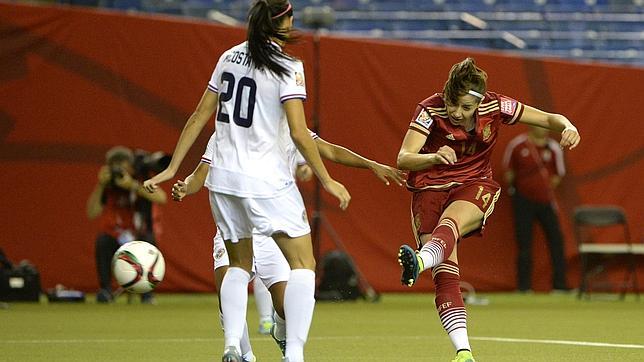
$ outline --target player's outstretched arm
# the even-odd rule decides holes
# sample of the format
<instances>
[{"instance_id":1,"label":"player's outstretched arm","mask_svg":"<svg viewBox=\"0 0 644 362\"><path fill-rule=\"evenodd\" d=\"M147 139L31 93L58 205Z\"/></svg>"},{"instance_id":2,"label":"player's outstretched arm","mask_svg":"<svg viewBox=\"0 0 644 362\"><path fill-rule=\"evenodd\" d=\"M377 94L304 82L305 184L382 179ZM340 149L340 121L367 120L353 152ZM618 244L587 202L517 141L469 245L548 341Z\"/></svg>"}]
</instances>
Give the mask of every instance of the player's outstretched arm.
<instances>
[{"instance_id":1,"label":"player's outstretched arm","mask_svg":"<svg viewBox=\"0 0 644 362\"><path fill-rule=\"evenodd\" d=\"M390 180L401 186L403 185L404 177L404 173L401 171L389 166L381 164L377 162L364 157L346 148L326 141L321 138L317 138L315 141L321 156L326 159L350 167L370 169L382 182L389 186Z\"/></svg>"},{"instance_id":2,"label":"player's outstretched arm","mask_svg":"<svg viewBox=\"0 0 644 362\"><path fill-rule=\"evenodd\" d=\"M216 110L218 102L218 94L210 91L206 90L192 115L188 119L179 138L170 163L168 167L160 173L144 182L145 189L149 192L153 192L157 187L157 185L174 177L186 154L191 147L205 125Z\"/></svg>"},{"instance_id":3,"label":"player's outstretched arm","mask_svg":"<svg viewBox=\"0 0 644 362\"><path fill-rule=\"evenodd\" d=\"M172 190L172 197L174 201L182 201L183 198L198 192L205 183L205 180L208 174L209 169L209 165L205 163L200 162L196 169L184 180L179 180L173 185Z\"/></svg>"},{"instance_id":4,"label":"player's outstretched arm","mask_svg":"<svg viewBox=\"0 0 644 362\"><path fill-rule=\"evenodd\" d=\"M457 160L456 155L453 149L447 146L443 146L435 153L431 153L423 154L419 153L426 141L427 137L419 132L409 129L406 134L400 149L397 159L397 165L399 169L404 170L416 171L426 169L438 164L454 164Z\"/></svg>"},{"instance_id":5,"label":"player's outstretched arm","mask_svg":"<svg viewBox=\"0 0 644 362\"><path fill-rule=\"evenodd\" d=\"M549 129L553 131L561 133L561 137L560 144L562 148L569 147L569 149L575 148L579 143L581 139L578 131L571 121L561 114L549 113L530 106L524 105L525 108L518 122Z\"/></svg>"},{"instance_id":6,"label":"player's outstretched arm","mask_svg":"<svg viewBox=\"0 0 644 362\"><path fill-rule=\"evenodd\" d=\"M305 159L307 163L313 170L323 187L340 201L340 206L343 210L348 207L351 197L345 187L340 183L332 179L321 160L319 152L317 147L311 136L306 124L303 105L301 99L291 99L284 102L283 106L286 113L292 139L297 148Z\"/></svg>"}]
</instances>

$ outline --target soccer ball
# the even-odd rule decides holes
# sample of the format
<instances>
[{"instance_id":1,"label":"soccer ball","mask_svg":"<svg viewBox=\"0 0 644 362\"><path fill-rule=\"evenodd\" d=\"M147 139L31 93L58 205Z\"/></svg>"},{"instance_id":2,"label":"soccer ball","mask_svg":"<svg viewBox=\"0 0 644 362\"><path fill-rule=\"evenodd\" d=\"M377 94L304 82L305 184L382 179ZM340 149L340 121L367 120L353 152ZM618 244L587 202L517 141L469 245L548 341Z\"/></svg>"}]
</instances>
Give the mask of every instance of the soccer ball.
<instances>
[{"instance_id":1,"label":"soccer ball","mask_svg":"<svg viewBox=\"0 0 644 362\"><path fill-rule=\"evenodd\" d=\"M165 272L165 262L162 253L153 245L144 241L131 241L121 246L115 253L113 257L112 264L113 275L121 287L130 292L141 293L145 293L154 289L163 279Z\"/></svg>"}]
</instances>

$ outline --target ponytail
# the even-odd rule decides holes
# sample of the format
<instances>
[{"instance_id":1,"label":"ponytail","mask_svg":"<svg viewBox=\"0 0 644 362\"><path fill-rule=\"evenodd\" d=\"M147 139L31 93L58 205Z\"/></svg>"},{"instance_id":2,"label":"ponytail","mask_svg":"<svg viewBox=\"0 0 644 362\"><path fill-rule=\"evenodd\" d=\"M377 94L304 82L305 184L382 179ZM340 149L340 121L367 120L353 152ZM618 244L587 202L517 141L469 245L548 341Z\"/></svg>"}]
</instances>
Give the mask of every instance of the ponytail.
<instances>
[{"instance_id":1,"label":"ponytail","mask_svg":"<svg viewBox=\"0 0 644 362\"><path fill-rule=\"evenodd\" d=\"M444 86L443 93L446 101L453 105L458 103L458 98L472 91L481 95L485 94L487 87L487 76L486 72L477 66L473 58L469 57L459 63L453 65L449 73L448 79Z\"/></svg>"},{"instance_id":2,"label":"ponytail","mask_svg":"<svg viewBox=\"0 0 644 362\"><path fill-rule=\"evenodd\" d=\"M293 58L280 50L276 45L272 43L272 39L285 43L291 43L295 41L288 30L280 29L280 25L286 16L292 16L292 5L286 0L256 0L249 10L247 37L249 53L251 61L256 69L262 70L267 69L281 77L287 73L287 68L279 61Z\"/></svg>"}]
</instances>

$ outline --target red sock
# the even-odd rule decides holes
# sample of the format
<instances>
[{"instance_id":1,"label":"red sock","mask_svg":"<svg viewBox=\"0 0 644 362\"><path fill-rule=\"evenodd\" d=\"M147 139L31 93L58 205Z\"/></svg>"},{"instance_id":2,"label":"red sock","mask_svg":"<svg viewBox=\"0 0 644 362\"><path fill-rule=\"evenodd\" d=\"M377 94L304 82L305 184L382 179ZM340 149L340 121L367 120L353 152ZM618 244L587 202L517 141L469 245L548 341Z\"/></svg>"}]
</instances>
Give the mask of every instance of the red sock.
<instances>
[{"instance_id":1,"label":"red sock","mask_svg":"<svg viewBox=\"0 0 644 362\"><path fill-rule=\"evenodd\" d=\"M459 281L460 283L459 269L457 264L448 260L433 268L432 271L434 281L436 288L436 294L435 303L442 325L448 334L457 329L462 328L466 328L466 312L462 296L460 290Z\"/></svg>"}]
</instances>

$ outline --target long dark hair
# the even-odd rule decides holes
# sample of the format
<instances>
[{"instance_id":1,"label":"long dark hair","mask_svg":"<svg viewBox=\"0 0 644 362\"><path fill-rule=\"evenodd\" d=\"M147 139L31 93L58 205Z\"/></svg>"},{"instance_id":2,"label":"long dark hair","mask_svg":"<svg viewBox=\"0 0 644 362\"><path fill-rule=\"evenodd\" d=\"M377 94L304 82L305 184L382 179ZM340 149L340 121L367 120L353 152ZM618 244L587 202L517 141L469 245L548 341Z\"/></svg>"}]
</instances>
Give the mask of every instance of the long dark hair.
<instances>
[{"instance_id":1,"label":"long dark hair","mask_svg":"<svg viewBox=\"0 0 644 362\"><path fill-rule=\"evenodd\" d=\"M453 65L449 73L448 79L444 86L443 93L446 101L451 104L454 105L458 103L458 98L468 93L469 89L484 95L487 88L487 76L486 72L477 66L473 58L469 57L464 60Z\"/></svg>"},{"instance_id":2,"label":"long dark hair","mask_svg":"<svg viewBox=\"0 0 644 362\"><path fill-rule=\"evenodd\" d=\"M249 10L247 36L250 58L255 68L260 69L267 69L281 77L287 73L287 68L278 61L281 59L293 59L291 56L283 52L271 42L272 38L283 43L292 43L297 39L292 36L290 32L279 28L284 18L293 14L291 4L286 0L256 0Z\"/></svg>"}]
</instances>

